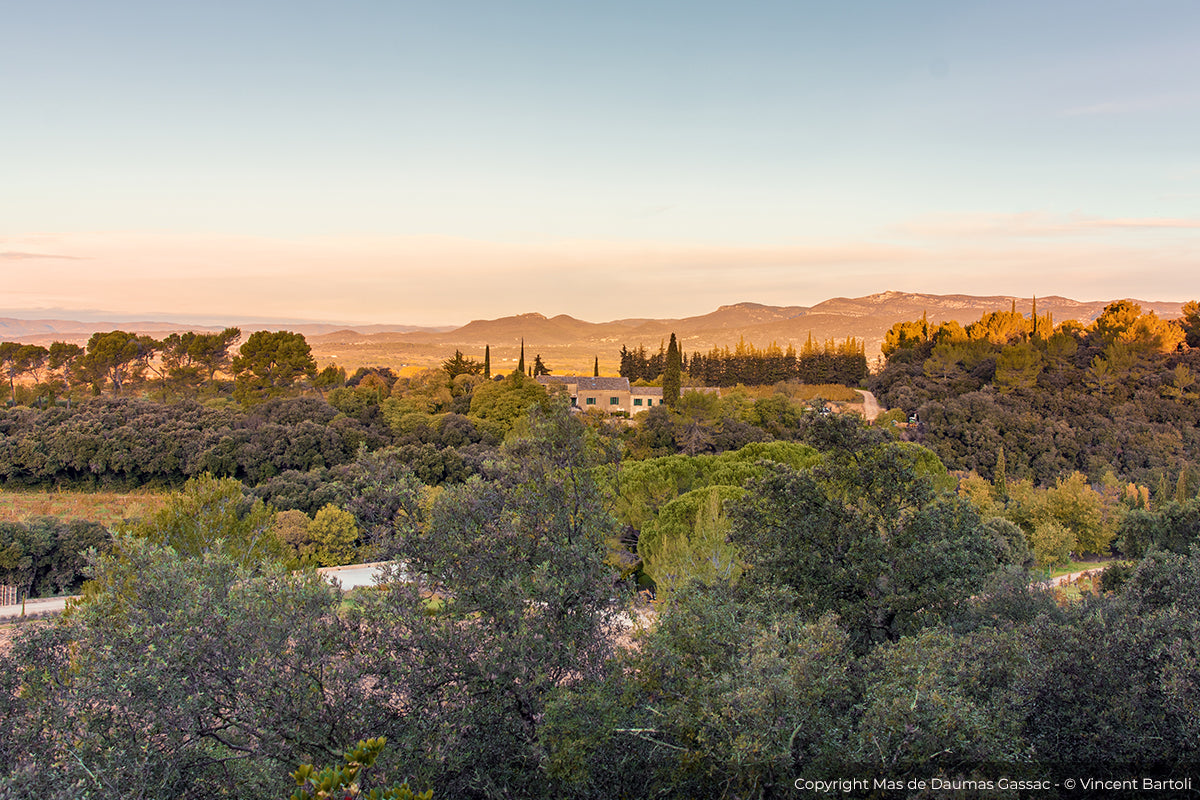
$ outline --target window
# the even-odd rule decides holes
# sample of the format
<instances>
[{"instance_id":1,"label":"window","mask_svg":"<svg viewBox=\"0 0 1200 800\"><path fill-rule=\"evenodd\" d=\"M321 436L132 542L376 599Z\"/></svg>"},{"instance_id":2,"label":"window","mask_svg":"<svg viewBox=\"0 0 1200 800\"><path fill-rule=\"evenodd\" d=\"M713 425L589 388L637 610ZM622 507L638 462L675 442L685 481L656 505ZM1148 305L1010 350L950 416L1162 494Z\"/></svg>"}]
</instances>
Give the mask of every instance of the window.
<instances>
[{"instance_id":1,"label":"window","mask_svg":"<svg viewBox=\"0 0 1200 800\"><path fill-rule=\"evenodd\" d=\"M635 398L633 401L633 405L636 406L642 406L644 401L640 398Z\"/></svg>"},{"instance_id":2,"label":"window","mask_svg":"<svg viewBox=\"0 0 1200 800\"><path fill-rule=\"evenodd\" d=\"M651 398L647 398L646 405L648 406L652 406L653 404L653 399Z\"/></svg>"},{"instance_id":3,"label":"window","mask_svg":"<svg viewBox=\"0 0 1200 800\"><path fill-rule=\"evenodd\" d=\"M596 400L596 398L592 397L587 397L585 401L586 405L594 405Z\"/></svg>"},{"instance_id":4,"label":"window","mask_svg":"<svg viewBox=\"0 0 1200 800\"><path fill-rule=\"evenodd\" d=\"M609 405L618 405L619 401L619 397L610 397L609 400Z\"/></svg>"}]
</instances>

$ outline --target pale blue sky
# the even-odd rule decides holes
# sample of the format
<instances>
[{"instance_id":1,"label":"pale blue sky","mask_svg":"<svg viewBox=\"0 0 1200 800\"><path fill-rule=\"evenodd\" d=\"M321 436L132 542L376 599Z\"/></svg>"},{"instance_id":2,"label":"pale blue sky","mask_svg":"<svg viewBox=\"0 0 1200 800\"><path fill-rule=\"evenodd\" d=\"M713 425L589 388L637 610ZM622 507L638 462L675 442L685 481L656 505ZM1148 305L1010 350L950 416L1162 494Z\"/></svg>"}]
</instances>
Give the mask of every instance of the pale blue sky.
<instances>
[{"instance_id":1,"label":"pale blue sky","mask_svg":"<svg viewBox=\"0 0 1200 800\"><path fill-rule=\"evenodd\" d=\"M9 309L101 309L123 314L247 314L357 321L451 323L534 310L594 319L703 313L726 301L802 304L889 290L1185 300L1200 297L1200 4L1193 2L506 2L66 2L6 3L0 33L0 259Z\"/></svg>"}]
</instances>

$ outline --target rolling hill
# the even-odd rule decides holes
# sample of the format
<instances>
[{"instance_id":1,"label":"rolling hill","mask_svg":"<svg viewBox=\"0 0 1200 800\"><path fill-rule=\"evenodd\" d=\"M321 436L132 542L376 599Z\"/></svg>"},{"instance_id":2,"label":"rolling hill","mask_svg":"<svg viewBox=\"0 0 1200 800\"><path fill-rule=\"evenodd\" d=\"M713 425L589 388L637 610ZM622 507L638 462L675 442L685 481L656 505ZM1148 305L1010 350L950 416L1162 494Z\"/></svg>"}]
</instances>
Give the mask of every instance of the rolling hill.
<instances>
[{"instance_id":1,"label":"rolling hill","mask_svg":"<svg viewBox=\"0 0 1200 800\"><path fill-rule=\"evenodd\" d=\"M621 345L657 350L675 332L685 352L706 352L714 347L735 346L741 338L761 348L773 342L801 347L810 336L814 341L862 339L870 363L878 357L885 332L897 321L918 319L924 314L932 323L953 320L966 324L991 311L1015 308L1028 315L1033 299L1004 296L941 295L889 291L855 298L835 297L813 306L774 306L750 302L725 305L707 314L675 319L624 319L595 323L562 314L552 317L533 312L472 322L457 328L373 325L350 328L331 324L309 323L293 325L231 321L246 333L256 330L285 328L306 334L319 363L338 363L350 371L360 366L387 366L398 369L437 365L457 348L470 358L482 359L485 346L490 346L493 371L508 371L518 359L523 339L528 360L538 353L555 374L589 373L597 357L603 374L616 374ZM80 322L60 319L28 320L0 318L0 339L45 344L55 340L85 342L92 332L123 329L160 337L181 330L212 331L223 327L165 322ZM1036 299L1039 313L1051 313L1056 322L1074 319L1087 323L1095 319L1112 300L1080 301L1054 296ZM1153 310L1166 319L1180 316L1182 302L1136 301L1145 310Z\"/></svg>"},{"instance_id":2,"label":"rolling hill","mask_svg":"<svg viewBox=\"0 0 1200 800\"><path fill-rule=\"evenodd\" d=\"M776 341L782 348L790 344L801 347L810 336L816 342L853 337L862 340L870 362L880 355L884 335L895 322L920 318L924 313L932 323L955 320L965 324L976 320L986 312L1011 309L1015 299L1017 310L1029 314L1033 298L885 292L858 298L833 298L811 307L775 306L746 302L722 306L709 314L677 319L639 319L592 323L561 315L549 318L536 312L485 320L476 320L452 331L368 334L343 332L311 338L314 350L346 366L373 363L399 366L437 362L459 349L471 358L482 359L484 345L490 346L494 371L504 369L519 357L520 341L524 340L527 358L539 353L555 373L586 372L598 357L604 374L616 374L621 345L657 350L675 332L685 352L708 351L714 347L735 346L740 338L761 347ZM1057 323L1071 318L1086 323L1095 319L1112 300L1082 302L1060 297L1037 298L1039 314L1052 313ZM1180 316L1181 302L1135 302L1167 319Z\"/></svg>"}]
</instances>

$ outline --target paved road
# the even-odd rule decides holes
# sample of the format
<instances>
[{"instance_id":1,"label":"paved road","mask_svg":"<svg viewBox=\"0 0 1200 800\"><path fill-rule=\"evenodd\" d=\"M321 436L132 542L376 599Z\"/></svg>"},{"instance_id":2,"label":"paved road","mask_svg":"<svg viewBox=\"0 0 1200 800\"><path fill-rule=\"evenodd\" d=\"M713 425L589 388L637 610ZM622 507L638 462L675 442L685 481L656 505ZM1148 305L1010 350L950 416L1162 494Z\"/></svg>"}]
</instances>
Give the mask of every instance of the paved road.
<instances>
[{"instance_id":1,"label":"paved road","mask_svg":"<svg viewBox=\"0 0 1200 800\"><path fill-rule=\"evenodd\" d=\"M392 562L376 562L374 563L350 565L335 567L319 568L318 572L330 580L336 580L344 591L363 586L371 586L375 584L376 578L381 568L390 564Z\"/></svg>"},{"instance_id":2,"label":"paved road","mask_svg":"<svg viewBox=\"0 0 1200 800\"><path fill-rule=\"evenodd\" d=\"M357 587L373 585L381 567L390 562L377 562L317 569L319 573L340 585L344 592ZM60 613L64 610L66 601L75 597L59 597L57 598L31 599L26 602L24 612L28 616ZM0 606L0 620L19 618L22 613L22 605Z\"/></svg>"},{"instance_id":3,"label":"paved road","mask_svg":"<svg viewBox=\"0 0 1200 800\"><path fill-rule=\"evenodd\" d=\"M59 597L55 598L35 599L27 600L24 609L24 613L29 616L51 613L55 614L63 611L67 600L76 598L72 597ZM22 604L0 606L0 620L20 617L22 613Z\"/></svg>"},{"instance_id":4,"label":"paved road","mask_svg":"<svg viewBox=\"0 0 1200 800\"><path fill-rule=\"evenodd\" d=\"M319 573L331 580L336 580L344 592L357 587L374 585L380 569L390 562L376 562L372 563L323 568L318 569ZM54 598L27 600L24 613L29 616L59 613L64 610L66 601L75 597L60 597ZM1058 576L1041 584L1050 587L1066 585L1083 575L1101 572L1107 564L1103 564L1099 567L1079 572ZM23 606L18 605L0 606L0 620L17 618L21 616Z\"/></svg>"}]
</instances>

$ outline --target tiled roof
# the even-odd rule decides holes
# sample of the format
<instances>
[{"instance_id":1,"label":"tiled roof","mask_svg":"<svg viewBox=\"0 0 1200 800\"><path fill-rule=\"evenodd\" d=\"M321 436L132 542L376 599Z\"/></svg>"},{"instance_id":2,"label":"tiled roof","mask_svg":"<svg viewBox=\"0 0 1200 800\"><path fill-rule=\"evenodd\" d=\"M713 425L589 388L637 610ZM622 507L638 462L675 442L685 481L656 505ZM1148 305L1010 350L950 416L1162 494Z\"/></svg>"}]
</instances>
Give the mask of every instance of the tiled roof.
<instances>
[{"instance_id":1,"label":"tiled roof","mask_svg":"<svg viewBox=\"0 0 1200 800\"><path fill-rule=\"evenodd\" d=\"M549 376L543 375L536 378L539 383L546 384L575 384L578 391L598 390L621 391L630 391L630 385L627 378L619 377L564 376Z\"/></svg>"}]
</instances>

